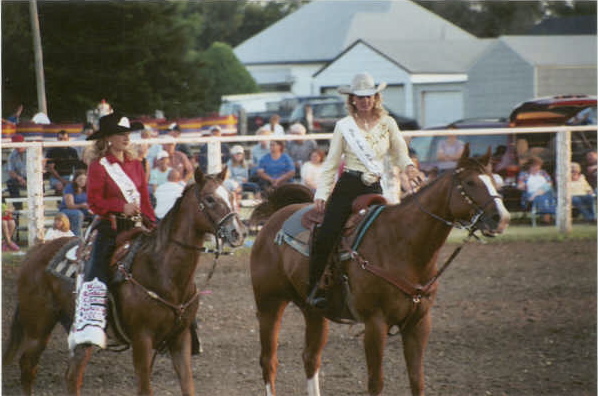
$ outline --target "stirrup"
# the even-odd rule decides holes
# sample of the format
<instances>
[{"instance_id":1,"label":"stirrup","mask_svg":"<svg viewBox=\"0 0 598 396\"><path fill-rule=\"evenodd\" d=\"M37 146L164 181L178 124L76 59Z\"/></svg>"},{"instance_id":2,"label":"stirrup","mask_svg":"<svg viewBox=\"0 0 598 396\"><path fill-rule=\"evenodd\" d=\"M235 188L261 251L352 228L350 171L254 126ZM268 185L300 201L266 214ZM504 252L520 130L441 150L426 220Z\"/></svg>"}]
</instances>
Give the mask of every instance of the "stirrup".
<instances>
[{"instance_id":1,"label":"stirrup","mask_svg":"<svg viewBox=\"0 0 598 396\"><path fill-rule=\"evenodd\" d=\"M316 285L312 290L308 296L307 301L306 299L307 304L315 308L319 309L323 309L327 308L328 302L325 293L325 291L321 289Z\"/></svg>"}]
</instances>

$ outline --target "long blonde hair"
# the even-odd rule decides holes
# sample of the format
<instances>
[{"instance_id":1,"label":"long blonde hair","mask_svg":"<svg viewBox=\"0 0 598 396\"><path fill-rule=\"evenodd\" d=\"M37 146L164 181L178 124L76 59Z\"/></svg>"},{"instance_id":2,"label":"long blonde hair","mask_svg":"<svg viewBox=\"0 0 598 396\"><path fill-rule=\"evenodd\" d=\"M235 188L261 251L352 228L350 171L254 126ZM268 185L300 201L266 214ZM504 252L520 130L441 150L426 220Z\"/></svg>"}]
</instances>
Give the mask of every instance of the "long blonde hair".
<instances>
[{"instance_id":1,"label":"long blonde hair","mask_svg":"<svg viewBox=\"0 0 598 396\"><path fill-rule=\"evenodd\" d=\"M384 108L382 104L383 102L382 96L380 92L377 92L374 97L374 104L373 111L375 115L380 118L384 116L389 114ZM348 93L346 101L346 107L348 111L351 116L355 116L357 113L357 108L354 102L355 95Z\"/></svg>"},{"instance_id":2,"label":"long blonde hair","mask_svg":"<svg viewBox=\"0 0 598 396\"><path fill-rule=\"evenodd\" d=\"M89 148L89 149L84 152L83 161L88 165L95 160L105 156L108 152L110 146L108 140L105 138L100 138L93 143ZM134 144L129 144L125 152L126 157L129 159L138 159L138 147Z\"/></svg>"},{"instance_id":3,"label":"long blonde hair","mask_svg":"<svg viewBox=\"0 0 598 396\"><path fill-rule=\"evenodd\" d=\"M58 220L62 222L62 227L59 231L66 232L70 230L70 221L66 214L61 212L57 214L56 214L54 218L54 220Z\"/></svg>"}]
</instances>

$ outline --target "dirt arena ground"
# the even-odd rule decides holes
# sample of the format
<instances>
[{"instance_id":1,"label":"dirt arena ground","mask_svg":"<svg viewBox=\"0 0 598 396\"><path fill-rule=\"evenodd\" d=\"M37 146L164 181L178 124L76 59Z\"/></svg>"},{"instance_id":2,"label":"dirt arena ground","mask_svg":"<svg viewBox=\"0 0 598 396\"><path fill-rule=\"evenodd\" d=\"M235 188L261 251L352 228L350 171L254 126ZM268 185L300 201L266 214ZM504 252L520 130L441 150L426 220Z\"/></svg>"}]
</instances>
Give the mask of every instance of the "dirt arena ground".
<instances>
[{"instance_id":1,"label":"dirt arena ground","mask_svg":"<svg viewBox=\"0 0 598 396\"><path fill-rule=\"evenodd\" d=\"M597 390L596 373L596 239L534 242L494 242L490 244L468 244L442 278L437 303L433 310L433 328L426 356L426 390L429 395L595 395ZM258 360L259 346L255 313L248 268L248 248L234 256L221 258L218 269L209 286L210 294L203 296L199 314L204 353L193 360L197 395L226 396L264 395ZM366 369L359 328L333 324L324 354L320 380L323 395L366 395ZM130 395L135 393L135 382L130 352L100 352L94 355L87 371L83 393L87 395ZM279 395L305 395L305 382L300 358L303 334L302 319L297 309L291 306L286 310L280 339L278 389ZM66 336L58 327L41 361L35 395L60 395L64 394L63 373L67 363ZM385 357L385 395L409 395L400 339L397 335L389 340ZM14 262L4 259L2 274L2 340L6 342L9 323L15 304L15 280L18 269ZM168 356L159 356L156 361L153 382L156 395L179 395L178 384ZM2 395L19 395L19 376L17 363L2 369ZM205 255L197 275L197 284L203 284L211 259ZM448 244L443 248L441 261L451 253L456 245Z\"/></svg>"}]
</instances>

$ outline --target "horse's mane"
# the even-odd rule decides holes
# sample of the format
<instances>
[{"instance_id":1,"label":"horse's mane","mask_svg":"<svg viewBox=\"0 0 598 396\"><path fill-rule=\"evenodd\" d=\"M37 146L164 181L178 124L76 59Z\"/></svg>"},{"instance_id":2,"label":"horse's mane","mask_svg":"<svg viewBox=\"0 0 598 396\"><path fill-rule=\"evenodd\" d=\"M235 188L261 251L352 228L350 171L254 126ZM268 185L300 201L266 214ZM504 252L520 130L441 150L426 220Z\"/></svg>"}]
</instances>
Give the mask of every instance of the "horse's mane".
<instances>
[{"instance_id":1,"label":"horse's mane","mask_svg":"<svg viewBox=\"0 0 598 396\"><path fill-rule=\"evenodd\" d=\"M161 220L156 228L149 234L145 245L151 247L153 254L159 254L163 252L170 239L170 231L174 225L175 214L180 210L182 199L188 190L195 187L195 184L191 184L186 186L181 195L175 202L173 206Z\"/></svg>"},{"instance_id":2,"label":"horse's mane","mask_svg":"<svg viewBox=\"0 0 598 396\"><path fill-rule=\"evenodd\" d=\"M255 225L264 220L280 209L284 207L292 204L313 202L313 193L309 188L304 185L296 183L290 183L281 186L273 190L264 201L254 208L249 219L249 224Z\"/></svg>"}]
</instances>

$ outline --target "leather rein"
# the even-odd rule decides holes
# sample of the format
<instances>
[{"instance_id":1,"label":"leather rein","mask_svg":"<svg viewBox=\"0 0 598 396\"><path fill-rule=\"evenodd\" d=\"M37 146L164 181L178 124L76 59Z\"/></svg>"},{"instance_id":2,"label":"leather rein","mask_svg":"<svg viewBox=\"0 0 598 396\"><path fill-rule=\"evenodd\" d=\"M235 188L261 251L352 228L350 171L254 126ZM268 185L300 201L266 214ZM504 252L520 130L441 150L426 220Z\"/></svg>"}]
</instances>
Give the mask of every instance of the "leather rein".
<instances>
[{"instance_id":1,"label":"leather rein","mask_svg":"<svg viewBox=\"0 0 598 396\"><path fill-rule=\"evenodd\" d=\"M489 201L480 206L475 202L467 192L460 181L457 176L465 169L459 168L453 172L452 178L452 182L466 202L470 205L474 207L475 211L467 225L450 221L428 211L420 205L415 194L414 198L420 210L425 213L451 227L466 229L468 232L468 236L461 245L457 246L450 256L431 279L427 282L423 284L419 284L413 283L402 277L397 276L384 268L372 264L367 260L358 252L349 246L344 246L349 252L351 258L359 264L361 268L383 279L400 290L411 298L412 302L416 305L420 303L423 298L428 297L436 290L437 282L440 277L461 251L465 244L469 242L472 237L481 242L480 238L475 233L477 230L476 225L483 214L486 207L496 198L502 198L499 196L491 196ZM452 194L449 194L449 206ZM482 169L482 165L478 163Z\"/></svg>"},{"instance_id":2,"label":"leather rein","mask_svg":"<svg viewBox=\"0 0 598 396\"><path fill-rule=\"evenodd\" d=\"M223 252L221 240L225 235L225 231L223 231L223 225L227 223L238 214L231 211L218 220L214 220L213 216L205 209L214 206L214 201L206 199L209 197L202 198L199 191L199 188L195 188L195 195L199 202L198 209L202 213L207 217L214 227L216 238L216 250L206 248L188 244L173 239L169 239L179 246L191 250L196 250L200 252L212 253L215 255L212 267L201 290L204 290L207 285L214 274L218 259L220 255L233 254L229 252ZM189 306L193 304L202 294L196 286L193 295L185 302L181 304L175 304L161 297L160 295L144 286L135 279L132 274L123 267L119 265L119 269L123 274L125 280L143 289L148 296L173 310L175 317L175 325L168 335L158 344L157 351L164 349L167 344L169 339L179 332L182 327L184 316Z\"/></svg>"}]
</instances>

